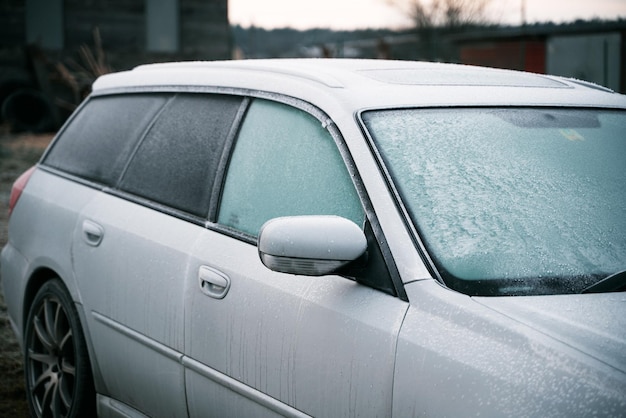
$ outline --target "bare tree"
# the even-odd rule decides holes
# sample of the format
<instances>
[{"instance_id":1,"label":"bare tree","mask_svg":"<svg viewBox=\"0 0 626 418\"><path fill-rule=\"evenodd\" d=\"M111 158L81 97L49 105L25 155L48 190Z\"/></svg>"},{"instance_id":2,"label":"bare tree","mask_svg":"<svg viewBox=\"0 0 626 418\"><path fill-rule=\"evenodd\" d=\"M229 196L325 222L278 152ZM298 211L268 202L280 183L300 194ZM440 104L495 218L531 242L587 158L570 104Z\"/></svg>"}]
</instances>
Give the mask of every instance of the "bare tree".
<instances>
[{"instance_id":1,"label":"bare tree","mask_svg":"<svg viewBox=\"0 0 626 418\"><path fill-rule=\"evenodd\" d=\"M416 51L420 59L432 61L455 61L458 57L454 46L446 35L462 32L470 27L488 23L486 8L492 0L383 0L401 10L412 19L419 40L416 46Z\"/></svg>"},{"instance_id":2,"label":"bare tree","mask_svg":"<svg viewBox=\"0 0 626 418\"><path fill-rule=\"evenodd\" d=\"M414 21L416 29L440 28L457 29L469 26L487 23L488 20L486 16L485 11L491 0L385 0L386 2L400 8Z\"/></svg>"}]
</instances>

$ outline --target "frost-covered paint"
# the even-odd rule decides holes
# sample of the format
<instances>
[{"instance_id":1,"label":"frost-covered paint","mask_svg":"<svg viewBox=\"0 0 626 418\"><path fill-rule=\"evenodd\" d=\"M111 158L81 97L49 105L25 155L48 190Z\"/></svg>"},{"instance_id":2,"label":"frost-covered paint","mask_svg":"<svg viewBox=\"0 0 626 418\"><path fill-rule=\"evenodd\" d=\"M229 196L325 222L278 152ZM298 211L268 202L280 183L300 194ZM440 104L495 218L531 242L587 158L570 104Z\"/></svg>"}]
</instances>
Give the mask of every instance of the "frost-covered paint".
<instances>
[{"instance_id":1,"label":"frost-covered paint","mask_svg":"<svg viewBox=\"0 0 626 418\"><path fill-rule=\"evenodd\" d=\"M272 272L261 263L256 245L213 224L195 224L105 188L94 187L42 167L34 172L10 219L9 242L1 254L2 283L12 324L19 338L23 329L24 293L38 270L45 268L62 278L76 305L85 328L101 416L303 416L340 417L363 416L622 416L626 410L626 297L616 294L474 298L445 288L433 278L418 252L411 233L366 140L359 121L362 111L377 108L478 106L554 106L626 109L625 97L567 79L513 72L436 64L348 60L262 60L241 62L179 63L139 67L132 71L101 77L94 85L93 96L158 91L208 92L274 99L325 116L322 125L343 141L367 199L369 215L377 224L396 265L406 298L395 297L336 275L309 277Z\"/></svg>"},{"instance_id":2,"label":"frost-covered paint","mask_svg":"<svg viewBox=\"0 0 626 418\"><path fill-rule=\"evenodd\" d=\"M622 416L626 410L626 332L621 317L626 306L626 298L621 294L569 295L513 297L471 297L450 291L431 281L419 281L406 286L411 303L399 335L394 386L393 416L539 416L552 417L575 416Z\"/></svg>"}]
</instances>

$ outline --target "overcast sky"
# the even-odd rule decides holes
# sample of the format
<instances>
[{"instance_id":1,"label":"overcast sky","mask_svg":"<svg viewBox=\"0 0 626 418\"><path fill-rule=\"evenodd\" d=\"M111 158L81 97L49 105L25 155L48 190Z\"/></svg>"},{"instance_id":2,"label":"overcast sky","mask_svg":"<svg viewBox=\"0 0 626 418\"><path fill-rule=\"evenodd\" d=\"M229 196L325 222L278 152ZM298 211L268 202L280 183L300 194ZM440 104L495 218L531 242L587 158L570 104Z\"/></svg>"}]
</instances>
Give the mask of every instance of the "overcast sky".
<instances>
[{"instance_id":1,"label":"overcast sky","mask_svg":"<svg viewBox=\"0 0 626 418\"><path fill-rule=\"evenodd\" d=\"M388 5L385 0L229 0L229 16L231 24L271 28L290 27L301 29L316 27L339 29L374 28L400 28L409 26L409 20L398 9ZM581 19L589 20L595 17L605 19L626 18L626 0L491 0L489 14L495 22L506 24L521 24L522 1L525 1L526 15L527 22L566 22Z\"/></svg>"}]
</instances>

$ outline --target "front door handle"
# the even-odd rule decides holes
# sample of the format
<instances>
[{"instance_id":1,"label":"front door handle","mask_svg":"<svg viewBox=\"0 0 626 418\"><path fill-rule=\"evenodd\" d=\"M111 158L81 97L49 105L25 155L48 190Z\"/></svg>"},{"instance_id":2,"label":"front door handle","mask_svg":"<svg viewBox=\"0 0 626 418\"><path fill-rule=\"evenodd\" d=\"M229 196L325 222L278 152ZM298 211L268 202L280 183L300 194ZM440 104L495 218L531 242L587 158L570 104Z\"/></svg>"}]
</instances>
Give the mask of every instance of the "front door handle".
<instances>
[{"instance_id":1,"label":"front door handle","mask_svg":"<svg viewBox=\"0 0 626 418\"><path fill-rule=\"evenodd\" d=\"M230 279L226 275L211 267L207 266L201 266L199 269L199 283L201 291L208 296L218 299L221 299L225 297L230 287Z\"/></svg>"},{"instance_id":2,"label":"front door handle","mask_svg":"<svg viewBox=\"0 0 626 418\"><path fill-rule=\"evenodd\" d=\"M82 226L83 237L87 244L94 246L98 246L101 242L103 238L104 234L104 230L101 226L94 222L89 220L84 220Z\"/></svg>"}]
</instances>

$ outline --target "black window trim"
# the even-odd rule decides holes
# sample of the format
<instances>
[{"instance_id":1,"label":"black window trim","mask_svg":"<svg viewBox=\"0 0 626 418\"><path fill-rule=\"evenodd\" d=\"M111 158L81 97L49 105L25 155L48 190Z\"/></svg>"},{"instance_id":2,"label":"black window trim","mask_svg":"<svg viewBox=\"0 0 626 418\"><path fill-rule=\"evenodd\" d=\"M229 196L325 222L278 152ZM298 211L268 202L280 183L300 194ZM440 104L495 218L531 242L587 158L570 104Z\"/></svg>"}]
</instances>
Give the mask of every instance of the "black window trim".
<instances>
[{"instance_id":1,"label":"black window trim","mask_svg":"<svg viewBox=\"0 0 626 418\"><path fill-rule=\"evenodd\" d=\"M222 153L216 171L214 183L212 188L207 222L216 223L218 213L221 201L223 187L230 160L236 139L239 133L243 120L252 101L249 96L244 96L223 146Z\"/></svg>"},{"instance_id":2,"label":"black window trim","mask_svg":"<svg viewBox=\"0 0 626 418\"><path fill-rule=\"evenodd\" d=\"M229 135L229 141L225 146L228 150L223 166L220 162L220 167L223 171L217 173L216 180L213 192L220 193L217 197L213 195L212 200L216 205L215 211L206 223L207 228L224 234L256 246L256 237L217 223L217 214L220 205L224 183L235 141L246 112L254 98L273 101L294 107L312 116L319 121L332 137L349 174L363 208L365 217L362 229L367 230L366 223L370 226L386 266L396 296L402 300L408 302L408 297L394 259L372 205L360 175L346 143L338 127L329 116L315 105L293 97L259 91L252 92L248 90L247 95L249 99L243 103L234 125Z\"/></svg>"},{"instance_id":3,"label":"black window trim","mask_svg":"<svg viewBox=\"0 0 626 418\"><path fill-rule=\"evenodd\" d=\"M396 264L361 177L347 145L338 127L326 113L313 104L291 96L258 90L211 86L137 86L133 87L104 89L93 93L80 104L79 109L86 105L92 97L119 95L139 93L170 93L171 95L146 128L132 153L130 153L121 174L113 187L108 187L44 165L39 165L50 172L123 199L200 226L256 246L256 238L216 222L225 178L233 148L247 110L254 98L278 102L301 110L317 119L330 134L352 179L353 184L364 210L365 218L363 227L365 231L368 224L382 256L395 292L394 296L408 303L408 298ZM227 137L217 170L210 201L209 212L205 219L154 201L121 190L119 186L133 157L152 126L170 102L178 93L213 94L239 96L243 99ZM78 112L75 112L57 134L59 137ZM48 151L46 151L39 162L43 161ZM49 149L54 145L55 138Z\"/></svg>"},{"instance_id":4,"label":"black window trim","mask_svg":"<svg viewBox=\"0 0 626 418\"><path fill-rule=\"evenodd\" d=\"M104 188L102 192L106 193L159 212L202 227L206 227L206 218L194 215L182 210L136 195L117 188Z\"/></svg>"},{"instance_id":5,"label":"black window trim","mask_svg":"<svg viewBox=\"0 0 626 418\"><path fill-rule=\"evenodd\" d=\"M353 180L353 182L364 209L365 215L365 223L368 223L381 253L397 297L408 303L408 297L405 290L404 285L390 248L372 204L369 195L352 156L344 139L336 124L333 121L327 128L334 139L348 171ZM363 230L367 230L365 224Z\"/></svg>"},{"instance_id":6,"label":"black window trim","mask_svg":"<svg viewBox=\"0 0 626 418\"><path fill-rule=\"evenodd\" d=\"M101 183L90 180L61 170L47 165L41 162L37 162L37 168L59 177L64 178L85 186L99 191L103 191L109 187Z\"/></svg>"},{"instance_id":7,"label":"black window trim","mask_svg":"<svg viewBox=\"0 0 626 418\"><path fill-rule=\"evenodd\" d=\"M162 114L177 97L179 93L175 93L168 97L167 99L160 109L155 113L151 121L147 124L145 129L140 136L133 149L129 154L122 170L113 187L116 190L122 191L121 186L127 172L137 153L143 143Z\"/></svg>"},{"instance_id":8,"label":"black window trim","mask_svg":"<svg viewBox=\"0 0 626 418\"><path fill-rule=\"evenodd\" d=\"M407 210L393 181L392 177L382 156L363 120L363 114L370 111L385 110L402 109L402 107L391 107L393 108L375 109L361 109L355 116L363 135L379 169L382 174L388 189L392 196L397 210L401 213L401 217L405 226L409 232L414 245L424 264L431 275L438 283L447 288L448 288L430 256L424 243L420 235L412 222Z\"/></svg>"},{"instance_id":9,"label":"black window trim","mask_svg":"<svg viewBox=\"0 0 626 418\"><path fill-rule=\"evenodd\" d=\"M108 191L120 197L171 215L206 227L207 219L211 219L212 208L217 205L214 198L216 189L217 182L220 180L219 175L224 157L225 148L227 147L229 142L233 142L238 130L238 126L243 116L242 112L248 100L247 96L228 94L216 91L206 92L193 91L188 89L181 90L179 89L173 90L151 89L146 90L142 89L131 89L125 93L140 94L149 94L153 93L158 94L170 94L160 110L157 111L145 130L141 135L133 150L129 155L120 176L115 183ZM190 94L221 96L236 96L242 98L242 102L233 120L226 138L220 159L215 171L216 176L213 183L212 189L209 193L209 206L204 216L200 216L155 200L139 195L123 189L121 185L124 181L127 172L140 148L163 113L182 95L188 95Z\"/></svg>"}]
</instances>

